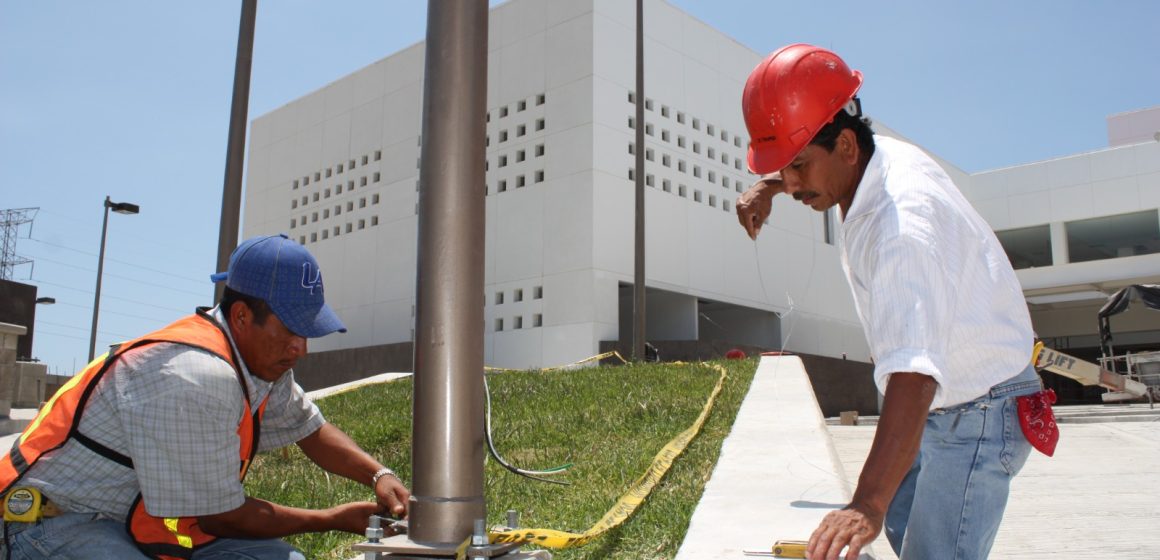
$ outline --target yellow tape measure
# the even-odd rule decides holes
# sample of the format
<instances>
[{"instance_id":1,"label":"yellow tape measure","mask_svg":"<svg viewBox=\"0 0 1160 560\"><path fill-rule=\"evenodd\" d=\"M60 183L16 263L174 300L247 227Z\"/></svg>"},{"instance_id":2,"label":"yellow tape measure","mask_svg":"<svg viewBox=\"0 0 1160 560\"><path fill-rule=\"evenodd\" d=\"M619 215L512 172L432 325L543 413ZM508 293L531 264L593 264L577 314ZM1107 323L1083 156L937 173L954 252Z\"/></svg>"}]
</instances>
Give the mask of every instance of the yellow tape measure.
<instances>
[{"instance_id":1,"label":"yellow tape measure","mask_svg":"<svg viewBox=\"0 0 1160 560\"><path fill-rule=\"evenodd\" d=\"M41 509L44 498L38 489L29 487L22 487L11 490L4 498L3 507L3 520L10 522L34 523L41 518Z\"/></svg>"}]
</instances>

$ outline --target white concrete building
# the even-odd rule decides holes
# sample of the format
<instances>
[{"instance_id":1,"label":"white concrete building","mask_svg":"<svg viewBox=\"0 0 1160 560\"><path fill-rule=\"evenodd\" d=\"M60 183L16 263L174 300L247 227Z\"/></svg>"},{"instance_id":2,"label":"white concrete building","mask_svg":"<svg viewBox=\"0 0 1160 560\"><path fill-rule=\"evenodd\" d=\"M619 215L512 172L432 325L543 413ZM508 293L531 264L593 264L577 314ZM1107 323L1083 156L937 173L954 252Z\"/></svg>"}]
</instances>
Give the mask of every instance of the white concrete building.
<instances>
[{"instance_id":1,"label":"white concrete building","mask_svg":"<svg viewBox=\"0 0 1160 560\"><path fill-rule=\"evenodd\" d=\"M513 0L491 10L489 35L487 175L478 187L487 189L485 360L490 366L524 367L559 365L597 354L600 343L629 333L633 271L634 4L596 0ZM648 336L649 340L720 340L867 361L867 348L839 262L832 214L818 214L791 200L777 199L771 219L756 244L748 239L734 217L733 203L752 181L744 163L748 139L740 111L740 93L747 75L762 56L661 0L646 2L646 132ZM325 269L328 297L351 331L314 342L312 352L410 342L412 337L416 269L418 174L424 47L420 42L252 121L243 237L283 231L307 245ZM972 176L943 161L964 192L1005 239L1020 240L1023 228L1047 227L1054 242L1073 221L1127 213L1141 235L1150 219L1150 252L1155 252L1160 201L1160 143L1153 142ZM1051 266L1019 272L1035 294L1087 289L1089 263L1069 263L1056 243ZM1157 278L1160 255L1115 257L1116 279Z\"/></svg>"}]
</instances>

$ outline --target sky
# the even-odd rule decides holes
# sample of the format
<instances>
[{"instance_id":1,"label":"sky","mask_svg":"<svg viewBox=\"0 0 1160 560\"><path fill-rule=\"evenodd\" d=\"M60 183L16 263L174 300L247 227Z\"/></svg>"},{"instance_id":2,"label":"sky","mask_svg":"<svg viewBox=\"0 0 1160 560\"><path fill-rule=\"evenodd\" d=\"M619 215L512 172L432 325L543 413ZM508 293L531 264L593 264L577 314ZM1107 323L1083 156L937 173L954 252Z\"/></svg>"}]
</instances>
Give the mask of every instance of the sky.
<instances>
[{"instance_id":1,"label":"sky","mask_svg":"<svg viewBox=\"0 0 1160 560\"><path fill-rule=\"evenodd\" d=\"M55 373L70 374L84 365L87 355L105 196L140 205L140 215L109 215L97 348L146 333L211 302L213 290L207 276L214 272L240 6L240 0L70 0L0 0L0 209L39 207L33 222L20 227L16 253L35 262L17 267L12 279L33 284L58 303L38 306L33 353ZM892 2L789 2L770 0L675 0L671 3L761 54L789 43L807 42L833 49L866 77L861 95L866 113L966 171L976 172L1106 148L1106 116L1160 105L1160 3L1152 0L1089 1L903 0ZM426 2L411 0L261 0L258 9L249 108L251 120L425 38Z\"/></svg>"}]
</instances>

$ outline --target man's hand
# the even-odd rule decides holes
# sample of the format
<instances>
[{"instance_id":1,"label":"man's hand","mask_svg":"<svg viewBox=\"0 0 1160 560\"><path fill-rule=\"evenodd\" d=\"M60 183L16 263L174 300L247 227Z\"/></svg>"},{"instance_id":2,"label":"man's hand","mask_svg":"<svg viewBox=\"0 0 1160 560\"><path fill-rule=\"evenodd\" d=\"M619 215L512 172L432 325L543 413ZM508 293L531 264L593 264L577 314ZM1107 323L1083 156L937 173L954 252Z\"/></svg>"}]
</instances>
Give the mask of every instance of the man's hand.
<instances>
[{"instance_id":1,"label":"man's hand","mask_svg":"<svg viewBox=\"0 0 1160 560\"><path fill-rule=\"evenodd\" d=\"M391 474L380 477L374 489L379 506L392 515L399 518L407 517L407 506L411 493L395 475Z\"/></svg>"},{"instance_id":2,"label":"man's hand","mask_svg":"<svg viewBox=\"0 0 1160 560\"><path fill-rule=\"evenodd\" d=\"M765 219L770 215L773 195L784 192L784 186L779 171L764 176L755 182L736 202L736 210L739 221L751 239L755 240Z\"/></svg>"},{"instance_id":3,"label":"man's hand","mask_svg":"<svg viewBox=\"0 0 1160 560\"><path fill-rule=\"evenodd\" d=\"M837 560L843 547L849 545L845 560L856 560L864 546L873 541L881 531L884 515L864 512L852 503L847 508L829 513L810 537L807 553L807 558L814 560Z\"/></svg>"},{"instance_id":4,"label":"man's hand","mask_svg":"<svg viewBox=\"0 0 1160 560\"><path fill-rule=\"evenodd\" d=\"M353 502L331 508L327 510L334 529L361 535L365 534L371 515L380 515L384 513L380 505L373 502Z\"/></svg>"}]
</instances>

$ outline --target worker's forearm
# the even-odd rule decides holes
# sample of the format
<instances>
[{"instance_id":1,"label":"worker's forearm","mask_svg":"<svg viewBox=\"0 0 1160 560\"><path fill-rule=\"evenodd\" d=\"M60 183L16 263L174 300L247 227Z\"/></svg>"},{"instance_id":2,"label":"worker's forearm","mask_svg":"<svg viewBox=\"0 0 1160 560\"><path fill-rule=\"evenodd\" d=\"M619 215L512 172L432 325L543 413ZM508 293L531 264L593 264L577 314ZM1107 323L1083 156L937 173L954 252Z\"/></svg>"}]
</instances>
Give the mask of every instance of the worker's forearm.
<instances>
[{"instance_id":1,"label":"worker's forearm","mask_svg":"<svg viewBox=\"0 0 1160 560\"><path fill-rule=\"evenodd\" d=\"M858 482L851 505L876 515L884 515L895 493L918 453L926 420L937 386L933 378L918 373L900 372L891 375L885 396L882 410L872 445Z\"/></svg>"},{"instance_id":2,"label":"worker's forearm","mask_svg":"<svg viewBox=\"0 0 1160 560\"><path fill-rule=\"evenodd\" d=\"M338 529L334 516L325 510L312 510L288 507L257 499L247 497L245 503L239 508L219 514L199 517L198 522L202 530L219 537L240 538L279 538L295 534L311 532L320 532Z\"/></svg>"},{"instance_id":3,"label":"worker's forearm","mask_svg":"<svg viewBox=\"0 0 1160 560\"><path fill-rule=\"evenodd\" d=\"M372 482L372 476L383 465L359 447L349 436L333 425L326 423L316 432L298 442L299 447L317 465L327 471L369 486Z\"/></svg>"}]
</instances>

